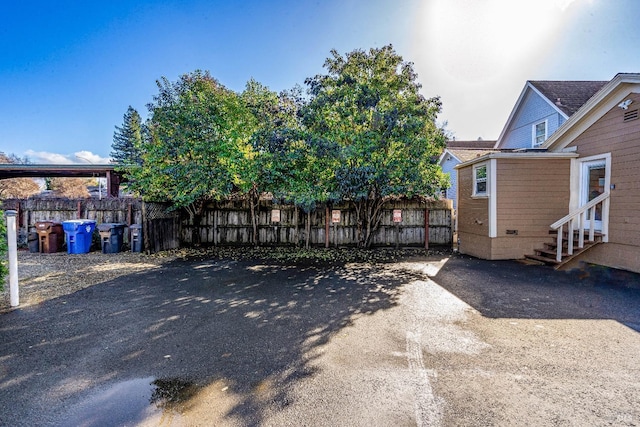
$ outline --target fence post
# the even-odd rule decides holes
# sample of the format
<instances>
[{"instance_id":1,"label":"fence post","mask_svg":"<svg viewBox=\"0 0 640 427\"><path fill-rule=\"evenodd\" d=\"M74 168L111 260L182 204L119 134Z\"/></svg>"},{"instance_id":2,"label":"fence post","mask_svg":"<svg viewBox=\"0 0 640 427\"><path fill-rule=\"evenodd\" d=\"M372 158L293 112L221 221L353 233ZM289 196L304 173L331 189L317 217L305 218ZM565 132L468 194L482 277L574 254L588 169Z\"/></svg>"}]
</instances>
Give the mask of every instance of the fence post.
<instances>
[{"instance_id":1,"label":"fence post","mask_svg":"<svg viewBox=\"0 0 640 427\"><path fill-rule=\"evenodd\" d=\"M7 238L8 248L9 270L10 298L10 306L15 307L19 305L18 267L17 254L17 241L16 218L17 212L14 210L7 210L5 213L7 225Z\"/></svg>"},{"instance_id":2,"label":"fence post","mask_svg":"<svg viewBox=\"0 0 640 427\"><path fill-rule=\"evenodd\" d=\"M425 249L428 250L429 248L429 209L425 207Z\"/></svg>"},{"instance_id":3,"label":"fence post","mask_svg":"<svg viewBox=\"0 0 640 427\"><path fill-rule=\"evenodd\" d=\"M329 232L330 228L329 219L329 209L328 204L325 209L325 248L329 248L330 243L329 238Z\"/></svg>"}]
</instances>

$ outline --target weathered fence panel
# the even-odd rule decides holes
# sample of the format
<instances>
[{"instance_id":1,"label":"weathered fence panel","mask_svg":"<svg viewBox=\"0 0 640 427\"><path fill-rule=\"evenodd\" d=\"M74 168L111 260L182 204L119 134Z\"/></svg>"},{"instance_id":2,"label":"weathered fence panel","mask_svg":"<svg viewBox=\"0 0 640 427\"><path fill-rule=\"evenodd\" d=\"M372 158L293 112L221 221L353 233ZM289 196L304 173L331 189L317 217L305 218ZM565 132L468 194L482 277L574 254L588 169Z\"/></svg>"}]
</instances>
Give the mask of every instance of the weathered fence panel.
<instances>
[{"instance_id":1,"label":"weathered fence panel","mask_svg":"<svg viewBox=\"0 0 640 427\"><path fill-rule=\"evenodd\" d=\"M260 200L257 211L258 241L260 245L303 245L307 238L307 221L310 221L310 245L315 246L326 246L328 233L329 246L357 246L358 230L355 210L352 204L346 203L332 206L327 212L326 206L320 206L309 215L293 206L273 204L270 200ZM373 246L422 246L426 244L443 245L451 245L453 237L451 206L447 201L422 202L411 200L386 203L382 214L381 227L374 235L372 241ZM186 245L202 244L207 245L251 245L253 241L253 229L250 208L248 202L235 200L207 204L199 219L190 218L184 211L181 215L180 241ZM396 209L402 210L402 221L398 223L394 222L393 215ZM340 222L332 223L332 213L335 209L340 211ZM279 210L279 221L274 222L273 210ZM425 227L428 223L429 239L425 243ZM427 223L424 216L428 213L429 217Z\"/></svg>"},{"instance_id":2,"label":"weathered fence panel","mask_svg":"<svg viewBox=\"0 0 640 427\"><path fill-rule=\"evenodd\" d=\"M193 218L185 211L174 210L169 204L157 203L144 203L138 199L129 198L113 199L44 199L8 200L3 202L3 209L17 209L22 241L26 243L28 232L33 230L35 222L44 220L61 221L82 218L93 219L100 223L112 222L130 224L142 224L145 250L153 252L195 245L245 246L253 244L253 230L249 203L241 200L232 200L207 204L199 217ZM322 205L309 214L293 206L275 204L270 200L260 200L257 211L258 241L260 245L274 245L304 246L309 236L310 246L354 246L358 244L358 229L355 209L352 203L337 204L329 207ZM386 203L382 212L381 227L372 237L372 245L378 247L444 245L451 245L453 240L452 206L450 201L419 202L413 199ZM394 210L401 210L401 222L394 222ZM333 211L339 211L339 222L334 222ZM425 242L425 232L428 228L428 238ZM279 215L274 214L274 210L279 210Z\"/></svg>"},{"instance_id":3,"label":"weathered fence panel","mask_svg":"<svg viewBox=\"0 0 640 427\"><path fill-rule=\"evenodd\" d=\"M172 210L170 204L160 203L151 203L143 202L141 206L143 215L143 238L145 250L151 252L157 252L165 250L175 249L180 247L180 233L181 225L179 212Z\"/></svg>"}]
</instances>

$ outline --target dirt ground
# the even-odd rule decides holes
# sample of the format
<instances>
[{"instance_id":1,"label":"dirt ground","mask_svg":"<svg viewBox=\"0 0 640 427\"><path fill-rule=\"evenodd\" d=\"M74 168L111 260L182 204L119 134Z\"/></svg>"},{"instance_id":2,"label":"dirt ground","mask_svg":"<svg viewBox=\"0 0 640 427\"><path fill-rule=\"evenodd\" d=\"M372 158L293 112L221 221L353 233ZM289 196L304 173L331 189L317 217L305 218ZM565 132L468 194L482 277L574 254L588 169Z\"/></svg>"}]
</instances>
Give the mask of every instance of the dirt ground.
<instances>
[{"instance_id":1,"label":"dirt ground","mask_svg":"<svg viewBox=\"0 0 640 427\"><path fill-rule=\"evenodd\" d=\"M107 254L88 254L87 259L59 257L59 267L48 257L47 268L58 273L39 273L24 280L31 303L0 314L0 425L159 425L280 425L557 426L640 426L640 275L596 267L569 272L511 262L490 262L457 255L430 253L384 262L386 255L368 262L340 262L336 257L319 263L222 259L201 256L182 259L179 253L156 257L106 258ZM82 276L78 284L49 293L34 290L47 287L43 277ZM187 384L173 405L156 405L167 393L167 384ZM136 393L153 383L153 391L139 409L134 405ZM21 260L37 271L43 258L27 255Z\"/></svg>"}]
</instances>

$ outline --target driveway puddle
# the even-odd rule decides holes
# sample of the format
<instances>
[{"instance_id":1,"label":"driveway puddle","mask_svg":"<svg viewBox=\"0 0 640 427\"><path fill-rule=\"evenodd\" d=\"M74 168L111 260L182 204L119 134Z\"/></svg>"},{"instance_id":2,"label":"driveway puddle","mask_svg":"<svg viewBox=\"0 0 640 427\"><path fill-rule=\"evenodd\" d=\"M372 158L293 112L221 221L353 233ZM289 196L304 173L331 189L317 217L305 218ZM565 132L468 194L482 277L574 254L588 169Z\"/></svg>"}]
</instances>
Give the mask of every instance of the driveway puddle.
<instances>
[{"instance_id":1,"label":"driveway puddle","mask_svg":"<svg viewBox=\"0 0 640 427\"><path fill-rule=\"evenodd\" d=\"M179 425L181 417L181 405L197 393L198 387L192 383L177 379L156 379L152 377L129 380L115 384L104 390L93 394L70 409L66 416L58 424L64 426L81 426L86 427L101 426L138 426L143 425L166 426Z\"/></svg>"}]
</instances>

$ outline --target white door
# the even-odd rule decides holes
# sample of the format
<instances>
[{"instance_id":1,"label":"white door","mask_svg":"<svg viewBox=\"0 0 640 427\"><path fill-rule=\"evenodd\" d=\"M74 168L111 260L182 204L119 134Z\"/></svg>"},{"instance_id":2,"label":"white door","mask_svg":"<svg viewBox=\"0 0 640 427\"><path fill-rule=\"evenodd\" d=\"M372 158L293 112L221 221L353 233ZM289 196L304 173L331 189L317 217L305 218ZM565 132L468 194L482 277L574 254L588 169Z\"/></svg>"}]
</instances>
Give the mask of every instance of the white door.
<instances>
[{"instance_id":1,"label":"white door","mask_svg":"<svg viewBox=\"0 0 640 427\"><path fill-rule=\"evenodd\" d=\"M582 206L602 194L603 194L606 189L607 182L606 163L605 159L597 159L599 160L586 161L582 163L582 169L581 192L580 205ZM600 204L596 207L595 214L595 229L602 232L602 204ZM586 219L591 220L590 215Z\"/></svg>"}]
</instances>

